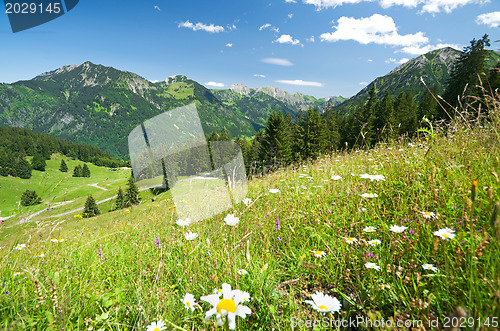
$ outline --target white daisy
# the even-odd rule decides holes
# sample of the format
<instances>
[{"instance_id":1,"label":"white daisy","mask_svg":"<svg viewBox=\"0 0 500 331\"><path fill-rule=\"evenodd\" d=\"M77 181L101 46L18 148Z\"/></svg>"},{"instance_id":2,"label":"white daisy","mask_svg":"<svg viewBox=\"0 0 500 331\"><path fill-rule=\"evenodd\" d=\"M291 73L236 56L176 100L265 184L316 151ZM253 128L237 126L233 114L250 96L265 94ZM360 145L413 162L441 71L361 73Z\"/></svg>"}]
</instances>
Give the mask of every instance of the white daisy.
<instances>
[{"instance_id":1,"label":"white daisy","mask_svg":"<svg viewBox=\"0 0 500 331\"><path fill-rule=\"evenodd\" d=\"M365 193L361 195L364 198L375 198L379 196L375 193Z\"/></svg>"},{"instance_id":2,"label":"white daisy","mask_svg":"<svg viewBox=\"0 0 500 331\"><path fill-rule=\"evenodd\" d=\"M20 276L24 274L24 272L17 272L12 275L15 277Z\"/></svg>"},{"instance_id":3,"label":"white daisy","mask_svg":"<svg viewBox=\"0 0 500 331\"><path fill-rule=\"evenodd\" d=\"M434 264L423 264L422 266L424 270L431 270L435 272L438 272L438 268L434 266L432 265Z\"/></svg>"},{"instance_id":4,"label":"white daisy","mask_svg":"<svg viewBox=\"0 0 500 331\"><path fill-rule=\"evenodd\" d=\"M315 257L320 258L326 256L326 252L322 251L312 251L312 252Z\"/></svg>"},{"instance_id":5,"label":"white daisy","mask_svg":"<svg viewBox=\"0 0 500 331\"><path fill-rule=\"evenodd\" d=\"M434 212L421 212L424 218L428 219L433 218L436 216Z\"/></svg>"},{"instance_id":6,"label":"white daisy","mask_svg":"<svg viewBox=\"0 0 500 331\"><path fill-rule=\"evenodd\" d=\"M454 231L455 233L455 231L449 228L444 228L434 232L434 235L438 236L446 240L453 239L455 236Z\"/></svg>"},{"instance_id":7,"label":"white daisy","mask_svg":"<svg viewBox=\"0 0 500 331\"><path fill-rule=\"evenodd\" d=\"M242 201L246 206L251 205L249 204L253 201L251 199L247 198L243 199Z\"/></svg>"},{"instance_id":8,"label":"white daisy","mask_svg":"<svg viewBox=\"0 0 500 331\"><path fill-rule=\"evenodd\" d=\"M245 275L249 273L245 270L245 269L241 269L237 271L239 275Z\"/></svg>"},{"instance_id":9,"label":"white daisy","mask_svg":"<svg viewBox=\"0 0 500 331\"><path fill-rule=\"evenodd\" d=\"M192 221L188 218L184 219L186 220L178 219L176 222L177 225L183 227L189 226L191 222Z\"/></svg>"},{"instance_id":10,"label":"white daisy","mask_svg":"<svg viewBox=\"0 0 500 331\"><path fill-rule=\"evenodd\" d=\"M21 250L26 247L26 244L18 244L12 249L17 250Z\"/></svg>"},{"instance_id":11,"label":"white daisy","mask_svg":"<svg viewBox=\"0 0 500 331\"><path fill-rule=\"evenodd\" d=\"M390 285L383 284L379 284L378 287L378 288L382 290L386 289L390 289Z\"/></svg>"},{"instance_id":12,"label":"white daisy","mask_svg":"<svg viewBox=\"0 0 500 331\"><path fill-rule=\"evenodd\" d=\"M184 234L186 240L193 240L197 238L198 237L198 233L194 233L190 231L189 231Z\"/></svg>"},{"instance_id":13,"label":"white daisy","mask_svg":"<svg viewBox=\"0 0 500 331\"><path fill-rule=\"evenodd\" d=\"M376 265L378 264L372 263L365 263L365 267L369 269L376 269L378 271L380 270L380 266Z\"/></svg>"},{"instance_id":14,"label":"white daisy","mask_svg":"<svg viewBox=\"0 0 500 331\"><path fill-rule=\"evenodd\" d=\"M390 231L394 232L395 233L401 233L405 231L408 227L395 225L391 225L390 227Z\"/></svg>"},{"instance_id":15,"label":"white daisy","mask_svg":"<svg viewBox=\"0 0 500 331\"><path fill-rule=\"evenodd\" d=\"M41 258L45 256L44 253L42 253L33 257L37 258Z\"/></svg>"},{"instance_id":16,"label":"white daisy","mask_svg":"<svg viewBox=\"0 0 500 331\"><path fill-rule=\"evenodd\" d=\"M222 289L214 289L212 293L215 294L217 294L219 297L222 296Z\"/></svg>"},{"instance_id":17,"label":"white daisy","mask_svg":"<svg viewBox=\"0 0 500 331\"><path fill-rule=\"evenodd\" d=\"M280 193L280 190L278 189L270 189L269 192L275 194L276 193Z\"/></svg>"},{"instance_id":18,"label":"white daisy","mask_svg":"<svg viewBox=\"0 0 500 331\"><path fill-rule=\"evenodd\" d=\"M341 180L342 178L342 177L338 175L331 176L331 179L334 180Z\"/></svg>"},{"instance_id":19,"label":"white daisy","mask_svg":"<svg viewBox=\"0 0 500 331\"><path fill-rule=\"evenodd\" d=\"M147 327L146 331L161 331L166 330L166 328L165 323L161 320L157 321L159 322L153 322L148 326Z\"/></svg>"},{"instance_id":20,"label":"white daisy","mask_svg":"<svg viewBox=\"0 0 500 331\"><path fill-rule=\"evenodd\" d=\"M343 237L343 239L344 239L346 243L351 244L356 243L359 241L356 238L352 237Z\"/></svg>"},{"instance_id":21,"label":"white daisy","mask_svg":"<svg viewBox=\"0 0 500 331\"><path fill-rule=\"evenodd\" d=\"M376 180L376 181L383 180L385 181L385 177L382 175L373 175L365 174L361 174L360 177L366 179L370 179L371 181Z\"/></svg>"},{"instance_id":22,"label":"white daisy","mask_svg":"<svg viewBox=\"0 0 500 331\"><path fill-rule=\"evenodd\" d=\"M210 303L213 307L208 311L206 313L205 321L207 321L214 315L216 315L217 324L222 327L224 324L223 318L227 318L229 329L234 330L236 327L235 317L238 316L244 318L252 312L247 306L242 305L244 298L247 302L250 298L248 293L238 290L231 290L231 285L226 283L222 284L222 300L217 293L206 296L202 296L200 300Z\"/></svg>"},{"instance_id":23,"label":"white daisy","mask_svg":"<svg viewBox=\"0 0 500 331\"><path fill-rule=\"evenodd\" d=\"M196 303L194 295L189 293L186 293L183 299L181 299L181 301L186 309L187 310L191 309L192 313L193 312L197 303Z\"/></svg>"},{"instance_id":24,"label":"white daisy","mask_svg":"<svg viewBox=\"0 0 500 331\"><path fill-rule=\"evenodd\" d=\"M313 309L321 313L334 312L339 312L341 308L341 302L336 298L331 296L320 292L317 292L311 295L312 300L305 300L305 302L311 305Z\"/></svg>"},{"instance_id":25,"label":"white daisy","mask_svg":"<svg viewBox=\"0 0 500 331\"><path fill-rule=\"evenodd\" d=\"M376 246L381 244L381 241L377 239L372 240L368 241L368 244L372 246Z\"/></svg>"},{"instance_id":26,"label":"white daisy","mask_svg":"<svg viewBox=\"0 0 500 331\"><path fill-rule=\"evenodd\" d=\"M363 208L359 208L358 211L358 212L362 213L360 212L365 212L368 210L366 208L362 207Z\"/></svg>"},{"instance_id":27,"label":"white daisy","mask_svg":"<svg viewBox=\"0 0 500 331\"><path fill-rule=\"evenodd\" d=\"M224 221L227 225L232 226L234 226L238 224L239 222L239 218L234 216L234 214L229 214L225 217Z\"/></svg>"},{"instance_id":28,"label":"white daisy","mask_svg":"<svg viewBox=\"0 0 500 331\"><path fill-rule=\"evenodd\" d=\"M60 243L64 241L64 239L58 239L55 238L51 239L51 242L58 243Z\"/></svg>"},{"instance_id":29,"label":"white daisy","mask_svg":"<svg viewBox=\"0 0 500 331\"><path fill-rule=\"evenodd\" d=\"M369 227L366 227L362 230L365 232L376 232L376 227L372 226L367 226Z\"/></svg>"}]
</instances>

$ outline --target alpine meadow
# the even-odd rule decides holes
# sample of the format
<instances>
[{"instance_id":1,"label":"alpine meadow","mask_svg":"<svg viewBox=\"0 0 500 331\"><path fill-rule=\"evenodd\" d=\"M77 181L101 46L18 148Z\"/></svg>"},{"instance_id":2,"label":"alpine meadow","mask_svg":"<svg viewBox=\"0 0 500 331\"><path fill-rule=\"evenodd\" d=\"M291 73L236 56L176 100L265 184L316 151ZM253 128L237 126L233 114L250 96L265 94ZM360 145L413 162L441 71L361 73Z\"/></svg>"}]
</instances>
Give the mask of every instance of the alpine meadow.
<instances>
[{"instance_id":1,"label":"alpine meadow","mask_svg":"<svg viewBox=\"0 0 500 331\"><path fill-rule=\"evenodd\" d=\"M86 60L37 75L32 79L0 84L0 330L496 330L500 329L500 53L494 50L500 41L486 34L457 51L456 47L416 44L425 50L364 86L350 98L335 92L326 97L288 92L274 85L254 88L237 82L228 88L214 81L202 84L184 75L174 75L162 81L152 81L134 73ZM160 117L191 106L198 111L199 122L203 137L191 149L157 158L151 121L161 127ZM175 24L179 31L210 34L240 33L240 19L223 26L186 21ZM138 168L137 153L132 146L132 133L136 131L158 173ZM313 7L318 15L342 5L344 1L285 1L279 5ZM336 31L320 35L322 43L351 40L341 34L343 24L358 21L344 16L333 22ZM247 194L238 198L228 168L240 160ZM218 168L217 143L231 145L242 154ZM214 205L226 209L204 219L182 217L183 207L194 206L209 212ZM299 40L283 34L271 43L306 49L315 42L314 36ZM260 62L290 69L296 64L274 56ZM324 87L318 82L286 79L274 81L297 86ZM429 0L414 2L421 14L438 13ZM427 38L422 33L406 34L394 26L390 38ZM171 121L175 138L196 135ZM278 27L262 23L258 31L279 33ZM398 1L372 1L386 10ZM224 54L239 46L224 40ZM189 193L194 188L207 192L202 198ZM361 39L360 44L396 45ZM220 192L230 192L229 205ZM210 51L199 46L199 57ZM265 74L253 74L254 79L265 79ZM386 20L390 17L375 14L375 19ZM162 186L150 184L160 177ZM170 146L179 141L161 141ZM450 5L442 11L456 9Z\"/></svg>"}]
</instances>

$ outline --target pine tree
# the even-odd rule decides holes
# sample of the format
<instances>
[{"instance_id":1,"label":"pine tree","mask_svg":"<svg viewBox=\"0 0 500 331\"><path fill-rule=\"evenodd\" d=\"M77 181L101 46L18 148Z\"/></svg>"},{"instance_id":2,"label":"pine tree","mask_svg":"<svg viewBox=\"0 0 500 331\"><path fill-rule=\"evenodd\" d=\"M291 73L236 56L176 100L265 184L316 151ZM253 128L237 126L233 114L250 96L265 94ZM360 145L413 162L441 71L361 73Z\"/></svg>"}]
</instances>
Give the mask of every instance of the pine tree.
<instances>
[{"instance_id":1,"label":"pine tree","mask_svg":"<svg viewBox=\"0 0 500 331\"><path fill-rule=\"evenodd\" d=\"M394 113L394 108L392 98L390 92L387 92L384 96L381 102L377 103L376 111L378 115L376 120L374 124L374 130L376 130L376 141L387 141L394 138L394 124L395 120Z\"/></svg>"},{"instance_id":2,"label":"pine tree","mask_svg":"<svg viewBox=\"0 0 500 331\"><path fill-rule=\"evenodd\" d=\"M291 151L289 143L286 133L286 128L282 112L274 111L268 119L266 127L264 131L264 138L260 147L260 159L266 162L266 164L271 164L275 166L280 165L282 166L287 164L291 158Z\"/></svg>"},{"instance_id":3,"label":"pine tree","mask_svg":"<svg viewBox=\"0 0 500 331\"><path fill-rule=\"evenodd\" d=\"M67 164L65 162L63 158L61 161L61 162L59 170L62 172L67 172L68 170Z\"/></svg>"},{"instance_id":4,"label":"pine tree","mask_svg":"<svg viewBox=\"0 0 500 331\"><path fill-rule=\"evenodd\" d=\"M18 177L23 179L27 179L31 178L32 174L32 171L30 163L21 156L19 156L14 162L12 169L13 176Z\"/></svg>"},{"instance_id":5,"label":"pine tree","mask_svg":"<svg viewBox=\"0 0 500 331\"><path fill-rule=\"evenodd\" d=\"M84 177L90 177L90 171L87 165L88 164L84 164L84 165L81 172L81 176Z\"/></svg>"},{"instance_id":6,"label":"pine tree","mask_svg":"<svg viewBox=\"0 0 500 331\"><path fill-rule=\"evenodd\" d=\"M420 104L418 110L417 120L420 121L424 116L430 120L434 120L438 114L438 103L436 99L439 93L439 85L436 84L433 88L431 92L426 89Z\"/></svg>"},{"instance_id":7,"label":"pine tree","mask_svg":"<svg viewBox=\"0 0 500 331\"><path fill-rule=\"evenodd\" d=\"M125 196L123 191L120 186L119 188L115 202L114 210L116 210L121 209L125 207Z\"/></svg>"},{"instance_id":8,"label":"pine tree","mask_svg":"<svg viewBox=\"0 0 500 331\"><path fill-rule=\"evenodd\" d=\"M470 41L470 46L466 46L462 53L456 61L448 82L448 86L444 95L444 99L454 107L458 106L458 98L463 95L466 98L461 103L466 106L469 101L470 103L470 97L476 93L477 93L476 85L478 85L478 74L483 73L485 69L485 60L487 53L486 47L490 46L490 42L487 33L480 39ZM440 111L440 117L444 118L448 117L444 111ZM450 108L447 113L453 117L455 113Z\"/></svg>"},{"instance_id":9,"label":"pine tree","mask_svg":"<svg viewBox=\"0 0 500 331\"><path fill-rule=\"evenodd\" d=\"M34 191L27 190L22 194L21 199L21 204L24 206L29 206L42 203L41 202L41 198L37 195L38 194Z\"/></svg>"},{"instance_id":10,"label":"pine tree","mask_svg":"<svg viewBox=\"0 0 500 331\"><path fill-rule=\"evenodd\" d=\"M75 166L73 174L73 177L82 177L82 167L80 165L76 165L78 166Z\"/></svg>"},{"instance_id":11,"label":"pine tree","mask_svg":"<svg viewBox=\"0 0 500 331\"><path fill-rule=\"evenodd\" d=\"M45 171L46 164L46 160L44 156L42 154L38 153L36 153L33 157L31 164L32 169L40 171Z\"/></svg>"},{"instance_id":12,"label":"pine tree","mask_svg":"<svg viewBox=\"0 0 500 331\"><path fill-rule=\"evenodd\" d=\"M96 202L92 196L93 195L89 195L86 201L83 214L86 218L92 217L96 215L99 215L100 213L99 209L96 203Z\"/></svg>"},{"instance_id":13,"label":"pine tree","mask_svg":"<svg viewBox=\"0 0 500 331\"><path fill-rule=\"evenodd\" d=\"M127 188L125 195L125 206L129 206L139 204L140 201L138 188L136 183L135 182L133 177L130 177L128 181Z\"/></svg>"}]
</instances>

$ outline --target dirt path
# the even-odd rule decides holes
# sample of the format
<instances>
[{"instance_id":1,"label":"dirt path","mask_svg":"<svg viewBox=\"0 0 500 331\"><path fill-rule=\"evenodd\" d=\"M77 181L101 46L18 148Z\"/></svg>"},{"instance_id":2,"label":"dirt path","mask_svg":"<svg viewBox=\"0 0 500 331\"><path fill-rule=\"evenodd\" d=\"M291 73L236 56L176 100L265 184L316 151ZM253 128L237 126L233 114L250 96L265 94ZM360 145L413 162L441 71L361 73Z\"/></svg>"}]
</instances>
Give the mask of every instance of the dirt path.
<instances>
[{"instance_id":1,"label":"dirt path","mask_svg":"<svg viewBox=\"0 0 500 331\"><path fill-rule=\"evenodd\" d=\"M105 188L98 185L98 183L94 183L96 184L89 184L87 185L92 186L99 189L106 191L107 191L109 190Z\"/></svg>"}]
</instances>

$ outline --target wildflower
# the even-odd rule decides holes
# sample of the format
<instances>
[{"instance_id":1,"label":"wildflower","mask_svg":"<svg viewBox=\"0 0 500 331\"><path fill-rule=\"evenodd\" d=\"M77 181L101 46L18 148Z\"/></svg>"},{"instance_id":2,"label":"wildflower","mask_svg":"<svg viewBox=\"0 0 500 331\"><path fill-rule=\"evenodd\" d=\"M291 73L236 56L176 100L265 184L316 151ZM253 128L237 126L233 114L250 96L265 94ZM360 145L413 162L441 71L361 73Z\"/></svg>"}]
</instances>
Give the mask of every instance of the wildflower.
<instances>
[{"instance_id":1,"label":"wildflower","mask_svg":"<svg viewBox=\"0 0 500 331\"><path fill-rule=\"evenodd\" d=\"M41 258L45 256L44 253L42 253L33 257L37 258Z\"/></svg>"},{"instance_id":2,"label":"wildflower","mask_svg":"<svg viewBox=\"0 0 500 331\"><path fill-rule=\"evenodd\" d=\"M367 233L372 232L376 232L376 227L372 226L368 226L370 227L366 227L362 230L365 232L369 232Z\"/></svg>"},{"instance_id":3,"label":"wildflower","mask_svg":"<svg viewBox=\"0 0 500 331\"><path fill-rule=\"evenodd\" d=\"M455 237L454 230L448 228L444 228L434 232L434 235L438 236L446 240L452 239Z\"/></svg>"},{"instance_id":4,"label":"wildflower","mask_svg":"<svg viewBox=\"0 0 500 331\"><path fill-rule=\"evenodd\" d=\"M64 239L58 239L54 238L50 240L52 241L50 242L59 243L64 241Z\"/></svg>"},{"instance_id":5,"label":"wildflower","mask_svg":"<svg viewBox=\"0 0 500 331\"><path fill-rule=\"evenodd\" d=\"M21 250L26 247L26 244L17 244L14 248L14 250Z\"/></svg>"},{"instance_id":6,"label":"wildflower","mask_svg":"<svg viewBox=\"0 0 500 331\"><path fill-rule=\"evenodd\" d=\"M280 224L278 216L276 216L275 223L275 228L276 230L280 230Z\"/></svg>"},{"instance_id":7,"label":"wildflower","mask_svg":"<svg viewBox=\"0 0 500 331\"><path fill-rule=\"evenodd\" d=\"M281 239L279 235L277 238L277 241L281 241Z\"/></svg>"},{"instance_id":8,"label":"wildflower","mask_svg":"<svg viewBox=\"0 0 500 331\"><path fill-rule=\"evenodd\" d=\"M214 289L213 292L213 294L217 294L219 297L222 296L222 289Z\"/></svg>"},{"instance_id":9,"label":"wildflower","mask_svg":"<svg viewBox=\"0 0 500 331\"><path fill-rule=\"evenodd\" d=\"M158 233L156 240L155 239L156 247L157 249L161 249L161 244L159 236L159 235Z\"/></svg>"},{"instance_id":10,"label":"wildflower","mask_svg":"<svg viewBox=\"0 0 500 331\"><path fill-rule=\"evenodd\" d=\"M382 243L381 242L381 241L377 239L372 240L368 241L368 244L372 246L376 246Z\"/></svg>"},{"instance_id":11,"label":"wildflower","mask_svg":"<svg viewBox=\"0 0 500 331\"><path fill-rule=\"evenodd\" d=\"M391 225L390 227L390 231L394 232L395 233L401 233L405 231L408 227L395 225Z\"/></svg>"},{"instance_id":12,"label":"wildflower","mask_svg":"<svg viewBox=\"0 0 500 331\"><path fill-rule=\"evenodd\" d=\"M318 258L324 257L326 254L326 252L322 251L312 251L313 255Z\"/></svg>"},{"instance_id":13,"label":"wildflower","mask_svg":"<svg viewBox=\"0 0 500 331\"><path fill-rule=\"evenodd\" d=\"M188 218L184 219L186 220L178 219L176 222L177 225L183 227L189 226L191 222L192 221Z\"/></svg>"},{"instance_id":14,"label":"wildflower","mask_svg":"<svg viewBox=\"0 0 500 331\"><path fill-rule=\"evenodd\" d=\"M378 257L374 254L368 251L366 251L366 255L371 258L376 258Z\"/></svg>"},{"instance_id":15,"label":"wildflower","mask_svg":"<svg viewBox=\"0 0 500 331\"><path fill-rule=\"evenodd\" d=\"M239 218L234 216L234 214L229 214L225 217L224 221L227 225L232 226L234 226L238 224L239 222Z\"/></svg>"},{"instance_id":16,"label":"wildflower","mask_svg":"<svg viewBox=\"0 0 500 331\"><path fill-rule=\"evenodd\" d=\"M251 199L247 198L246 198L242 200L243 203L248 206L252 201Z\"/></svg>"},{"instance_id":17,"label":"wildflower","mask_svg":"<svg viewBox=\"0 0 500 331\"><path fill-rule=\"evenodd\" d=\"M360 178L369 179L372 181L374 180L378 181L380 180L384 180L385 182L385 177L382 175L372 175L366 174L362 174L361 173Z\"/></svg>"},{"instance_id":18,"label":"wildflower","mask_svg":"<svg viewBox=\"0 0 500 331\"><path fill-rule=\"evenodd\" d=\"M356 243L359 241L356 238L352 237L343 237L343 239L344 239L346 243L351 244Z\"/></svg>"},{"instance_id":19,"label":"wildflower","mask_svg":"<svg viewBox=\"0 0 500 331\"><path fill-rule=\"evenodd\" d=\"M365 267L369 269L376 269L378 271L380 270L380 266L376 265L378 264L372 263L368 262L370 263L365 263Z\"/></svg>"},{"instance_id":20,"label":"wildflower","mask_svg":"<svg viewBox=\"0 0 500 331\"><path fill-rule=\"evenodd\" d=\"M205 321L207 321L214 315L216 315L217 324L220 326L224 325L223 317L227 317L229 329L234 330L236 327L235 317L237 316L244 318L251 313L250 308L241 304L243 300L247 301L251 298L248 293L238 290L231 290L231 285L226 283L222 284L222 294L223 298L221 300L218 294L214 294L206 296L202 296L200 300L210 303L213 307L208 311L206 313Z\"/></svg>"},{"instance_id":21,"label":"wildflower","mask_svg":"<svg viewBox=\"0 0 500 331\"><path fill-rule=\"evenodd\" d=\"M196 304L195 299L193 294L188 293L187 292L182 300L181 298L181 301L184 305L186 309L187 310L191 309L192 313L194 311Z\"/></svg>"},{"instance_id":22,"label":"wildflower","mask_svg":"<svg viewBox=\"0 0 500 331\"><path fill-rule=\"evenodd\" d=\"M14 277L23 275L25 273L23 272L17 272L13 274Z\"/></svg>"},{"instance_id":23,"label":"wildflower","mask_svg":"<svg viewBox=\"0 0 500 331\"><path fill-rule=\"evenodd\" d=\"M166 330L166 327L164 322L160 319L158 322L154 322L152 323L148 326L147 327L146 331L159 331Z\"/></svg>"},{"instance_id":24,"label":"wildflower","mask_svg":"<svg viewBox=\"0 0 500 331\"><path fill-rule=\"evenodd\" d=\"M416 232L412 230L409 230L410 234L416 234Z\"/></svg>"},{"instance_id":25,"label":"wildflower","mask_svg":"<svg viewBox=\"0 0 500 331\"><path fill-rule=\"evenodd\" d=\"M280 190L278 189L270 189L269 192L275 194L276 193L280 193Z\"/></svg>"},{"instance_id":26,"label":"wildflower","mask_svg":"<svg viewBox=\"0 0 500 331\"><path fill-rule=\"evenodd\" d=\"M364 198L375 198L379 196L375 193L365 193L361 195Z\"/></svg>"},{"instance_id":27,"label":"wildflower","mask_svg":"<svg viewBox=\"0 0 500 331\"><path fill-rule=\"evenodd\" d=\"M245 275L249 273L245 270L245 269L241 269L237 271L239 275Z\"/></svg>"},{"instance_id":28,"label":"wildflower","mask_svg":"<svg viewBox=\"0 0 500 331\"><path fill-rule=\"evenodd\" d=\"M194 233L190 231L189 231L184 234L185 235L185 239L188 240L193 240L198 237L198 234L196 233Z\"/></svg>"},{"instance_id":29,"label":"wildflower","mask_svg":"<svg viewBox=\"0 0 500 331\"><path fill-rule=\"evenodd\" d=\"M424 270L431 270L435 272L438 272L438 268L434 266L432 265L434 264L423 264L422 266Z\"/></svg>"},{"instance_id":30,"label":"wildflower","mask_svg":"<svg viewBox=\"0 0 500 331\"><path fill-rule=\"evenodd\" d=\"M363 208L359 208L358 211L359 212L365 212L368 210L366 208L362 207Z\"/></svg>"},{"instance_id":31,"label":"wildflower","mask_svg":"<svg viewBox=\"0 0 500 331\"><path fill-rule=\"evenodd\" d=\"M378 287L380 290L389 289L390 289L390 286L385 284L379 284Z\"/></svg>"},{"instance_id":32,"label":"wildflower","mask_svg":"<svg viewBox=\"0 0 500 331\"><path fill-rule=\"evenodd\" d=\"M311 305L313 309L321 313L334 312L339 312L341 308L341 302L336 298L331 296L320 292L315 293L311 295L312 300L305 300L305 302Z\"/></svg>"},{"instance_id":33,"label":"wildflower","mask_svg":"<svg viewBox=\"0 0 500 331\"><path fill-rule=\"evenodd\" d=\"M428 219L432 218L436 218L434 217L436 216L434 212L421 212L424 218Z\"/></svg>"},{"instance_id":34,"label":"wildflower","mask_svg":"<svg viewBox=\"0 0 500 331\"><path fill-rule=\"evenodd\" d=\"M335 175L330 178L333 180L341 180L342 178L342 177L338 175Z\"/></svg>"},{"instance_id":35,"label":"wildflower","mask_svg":"<svg viewBox=\"0 0 500 331\"><path fill-rule=\"evenodd\" d=\"M99 245L98 255L99 259L100 262L102 259L102 252L101 245Z\"/></svg>"}]
</instances>

